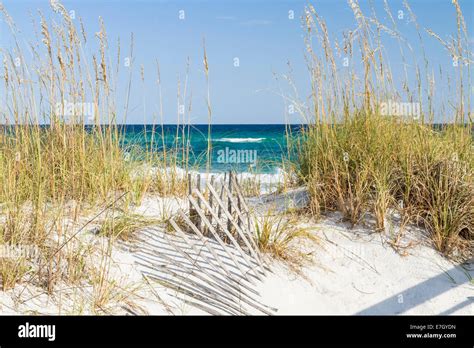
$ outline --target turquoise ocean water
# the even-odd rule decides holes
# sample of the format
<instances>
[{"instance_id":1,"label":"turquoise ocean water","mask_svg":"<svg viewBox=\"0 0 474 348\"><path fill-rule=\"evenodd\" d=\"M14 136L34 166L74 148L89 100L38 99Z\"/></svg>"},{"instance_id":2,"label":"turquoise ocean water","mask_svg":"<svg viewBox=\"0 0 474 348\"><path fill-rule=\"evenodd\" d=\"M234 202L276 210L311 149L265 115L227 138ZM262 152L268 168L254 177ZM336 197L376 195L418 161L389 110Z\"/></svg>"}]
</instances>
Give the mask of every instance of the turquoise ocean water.
<instances>
[{"instance_id":1,"label":"turquoise ocean water","mask_svg":"<svg viewBox=\"0 0 474 348\"><path fill-rule=\"evenodd\" d=\"M211 130L211 171L220 172L232 169L239 172L276 173L281 165L282 158L288 159L287 142L287 131L289 126L292 133L297 134L301 126L275 125L243 125L233 124L231 125L212 125ZM178 143L179 149L188 147L190 155L190 165L198 170L204 170L206 166L206 154L208 146L208 125L177 126L173 125L156 126L144 125L123 125L124 148L140 147L144 148L152 146L157 151L163 149L162 130L164 134L164 141L167 148L173 147ZM156 138L152 141L152 132Z\"/></svg>"}]
</instances>

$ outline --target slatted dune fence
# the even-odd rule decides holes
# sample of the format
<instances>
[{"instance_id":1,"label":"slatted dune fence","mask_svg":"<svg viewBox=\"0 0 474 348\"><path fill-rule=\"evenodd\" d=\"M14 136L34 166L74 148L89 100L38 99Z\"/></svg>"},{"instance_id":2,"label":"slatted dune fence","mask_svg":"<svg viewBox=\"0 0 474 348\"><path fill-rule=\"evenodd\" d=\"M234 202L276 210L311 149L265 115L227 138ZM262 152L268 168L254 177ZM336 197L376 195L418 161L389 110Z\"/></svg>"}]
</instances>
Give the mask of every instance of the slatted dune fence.
<instances>
[{"instance_id":1,"label":"slatted dune fence","mask_svg":"<svg viewBox=\"0 0 474 348\"><path fill-rule=\"evenodd\" d=\"M175 233L168 233L159 230L146 232L142 235L136 256L144 276L170 290L170 294L188 304L211 314L245 315L250 314L273 314L276 310L261 303L256 288L257 282L261 281L270 270L263 260L255 241L253 231L254 221L241 189L234 173L228 172L219 188L215 186L214 177L201 188L201 181L199 175L195 183L189 178L188 211L180 210L169 221Z\"/></svg>"}]
</instances>

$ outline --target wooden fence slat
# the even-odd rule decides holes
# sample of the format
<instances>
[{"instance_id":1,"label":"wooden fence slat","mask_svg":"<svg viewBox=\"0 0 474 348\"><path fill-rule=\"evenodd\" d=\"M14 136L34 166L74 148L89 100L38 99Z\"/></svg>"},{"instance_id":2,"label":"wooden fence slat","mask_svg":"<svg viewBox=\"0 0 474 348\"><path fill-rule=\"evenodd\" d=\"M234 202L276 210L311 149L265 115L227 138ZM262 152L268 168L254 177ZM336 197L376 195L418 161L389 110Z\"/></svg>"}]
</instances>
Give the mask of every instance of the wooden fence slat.
<instances>
[{"instance_id":1,"label":"wooden fence slat","mask_svg":"<svg viewBox=\"0 0 474 348\"><path fill-rule=\"evenodd\" d=\"M245 260L249 266L259 278L260 279L261 279L257 272L254 270L254 266L248 256L241 248L239 244L232 235L225 227L220 220L216 221L221 225L221 227L226 235L228 236L232 243L240 253ZM203 200L203 204L208 208L208 203L205 201L203 195L198 192L196 192L199 198ZM235 222L231 218L231 223L235 225ZM212 210L210 214L215 214Z\"/></svg>"},{"instance_id":2,"label":"wooden fence slat","mask_svg":"<svg viewBox=\"0 0 474 348\"><path fill-rule=\"evenodd\" d=\"M245 230L239 226L235 224L235 221L233 221L234 226L236 229L239 235L249 249L253 254L253 256L259 258L259 254L258 249L256 245L253 240L253 238L250 233L250 231L247 233L248 237L245 236ZM231 201L234 205L236 204L234 199L231 194L227 190L227 188L225 188L229 197L230 197ZM240 212L237 207L235 210L237 214L237 216L241 215L241 212ZM208 189L213 193L211 194L216 194L215 190L211 190L213 189L211 188ZM248 239L250 239L252 243L248 242L247 238ZM252 246L250 245L248 244L252 244Z\"/></svg>"},{"instance_id":3,"label":"wooden fence slat","mask_svg":"<svg viewBox=\"0 0 474 348\"><path fill-rule=\"evenodd\" d=\"M209 203L211 207L212 209L213 207L213 197L211 196L209 196ZM212 175L210 181L211 186L214 186L214 179L215 179L214 175ZM212 224L212 220L210 220L211 222Z\"/></svg>"},{"instance_id":4,"label":"wooden fence slat","mask_svg":"<svg viewBox=\"0 0 474 348\"><path fill-rule=\"evenodd\" d=\"M200 219L198 217L197 222L197 226L199 230L203 231L203 234L206 235L207 233L207 232L204 227L204 230L202 224L202 223ZM201 177L200 173L198 173L197 176L196 188L199 192L200 191ZM193 191L192 189L191 193L192 195L192 191ZM201 207L200 204L199 207Z\"/></svg>"},{"instance_id":5,"label":"wooden fence slat","mask_svg":"<svg viewBox=\"0 0 474 348\"><path fill-rule=\"evenodd\" d=\"M220 197L221 201L223 199L224 191L225 182L226 174L224 176L224 181L222 186L221 187ZM220 220L222 215L222 208L219 204L218 207L218 212L217 217L218 215L218 220ZM220 227L218 224L216 229L219 234L220 231ZM213 197L212 194L211 197Z\"/></svg>"},{"instance_id":6,"label":"wooden fence slat","mask_svg":"<svg viewBox=\"0 0 474 348\"><path fill-rule=\"evenodd\" d=\"M230 200L231 200L234 206L235 211L236 211L238 219L243 221L244 217L244 213L240 206L239 207L240 198L237 202L235 199L237 199L230 193L226 187L224 189L229 196L230 196ZM249 233L249 238L253 239L250 229L248 229L239 225L243 231L247 230Z\"/></svg>"},{"instance_id":7,"label":"wooden fence slat","mask_svg":"<svg viewBox=\"0 0 474 348\"><path fill-rule=\"evenodd\" d=\"M231 273L224 272L218 267L203 253L198 249L194 243L192 243L186 235L171 217L170 221L179 236L183 238L189 246L213 268L217 273L234 281L233 276ZM228 286L239 291L245 295L247 294L240 289L241 288L236 288L236 286L226 282ZM212 253L215 259L220 259L217 253ZM237 280L236 284L241 285ZM201 267L197 263L196 264L197 267ZM177 246L174 246L178 249L181 249ZM169 242L175 244L171 241ZM221 261L217 260L215 261Z\"/></svg>"},{"instance_id":8,"label":"wooden fence slat","mask_svg":"<svg viewBox=\"0 0 474 348\"><path fill-rule=\"evenodd\" d=\"M251 223L250 210L247 204L241 188L237 180L236 176L234 176L234 180L232 182L234 186L236 192L241 201L245 211L247 215L247 220L249 232L251 229Z\"/></svg>"},{"instance_id":9,"label":"wooden fence slat","mask_svg":"<svg viewBox=\"0 0 474 348\"><path fill-rule=\"evenodd\" d=\"M191 196L189 196L189 199L193 206L196 210L198 214L207 226L208 226L209 230L216 240L221 246L224 250L231 258L234 262L237 267L242 273L245 278L250 282L252 282L255 286L255 282L252 279L248 277L247 273L242 269L240 264L239 263L236 259L234 255L225 244L217 234L212 225L210 224L205 215L199 207L198 204L195 199Z\"/></svg>"},{"instance_id":10,"label":"wooden fence slat","mask_svg":"<svg viewBox=\"0 0 474 348\"><path fill-rule=\"evenodd\" d=\"M170 238L165 235L165 237L170 244L186 259L195 267L202 272L208 276L211 280L204 277L196 272L192 269L184 266L180 266L180 270L182 268L189 274L202 281L208 285L215 286L225 294L220 293L215 290L211 288L209 289L217 294L232 302L235 302L235 298L232 298L232 296L242 299L242 292L240 291L237 293L233 291L231 287L220 278L217 277L200 266L198 262L191 257L187 252L182 249L174 242Z\"/></svg>"},{"instance_id":11,"label":"wooden fence slat","mask_svg":"<svg viewBox=\"0 0 474 348\"><path fill-rule=\"evenodd\" d=\"M261 264L262 260L261 261L260 253L258 247L255 242L250 230L248 230L240 226L239 227L244 235L246 230L247 231L246 235L247 235L248 240L250 240L250 244L253 246L249 246L246 242L248 248L250 249L259 262ZM235 207L236 203L234 197L228 192L226 193L228 193L231 200ZM237 208L235 210L237 214L238 217L242 217L242 215L241 211ZM264 269L263 265L261 265L262 268L263 269ZM265 271L264 274L266 274Z\"/></svg>"},{"instance_id":12,"label":"wooden fence slat","mask_svg":"<svg viewBox=\"0 0 474 348\"><path fill-rule=\"evenodd\" d=\"M203 243L219 264L226 273L227 273L229 277L233 277L230 271L220 259L220 258L217 253L214 249L208 242L202 233L197 228L181 209L180 210L179 208L178 213L188 225L198 236Z\"/></svg>"},{"instance_id":13,"label":"wooden fence slat","mask_svg":"<svg viewBox=\"0 0 474 348\"><path fill-rule=\"evenodd\" d=\"M227 212L230 214L226 214L227 216L232 215L232 203L229 197L228 196L227 208ZM228 216L227 223L227 229L230 233L231 231L232 225L231 221L232 219L231 217L229 218ZM229 178L228 176L229 182L229 189L233 188L232 187L232 171L229 171ZM224 183L223 187L227 186L226 185L226 183Z\"/></svg>"},{"instance_id":14,"label":"wooden fence slat","mask_svg":"<svg viewBox=\"0 0 474 348\"><path fill-rule=\"evenodd\" d=\"M216 286L224 291L228 291L230 295L265 314L272 315L272 313L266 309L273 310L274 309L262 304L250 296L244 291L238 287L229 283L224 279L218 277L213 274L204 268L200 266L199 262L193 259L186 251L181 248L169 238L165 236L165 237L174 248L189 261L198 269L214 280ZM195 246L195 245L189 243L189 240L180 229L172 219L170 221L172 225L176 228L181 231L185 240L187 240L189 245L191 245L193 250L208 263L212 263L206 256L199 252ZM207 281L201 277L195 276L200 280Z\"/></svg>"},{"instance_id":15,"label":"wooden fence slat","mask_svg":"<svg viewBox=\"0 0 474 348\"><path fill-rule=\"evenodd\" d=\"M202 253L200 253L200 256L208 260L210 266L214 268L218 274L223 276L227 276L230 281L236 284L236 286L241 287L251 292L256 295L259 295L258 291L257 291L250 287L245 284L237 273L235 273L231 270L229 270L215 250L208 242L207 240L196 227L192 224L183 211L180 208L178 211L179 215L183 218L198 236L205 247L209 251L216 261L221 268L216 265ZM170 219L170 222L173 226L178 234L182 236L185 240L197 253L201 252L196 249L194 244L186 237L186 233L179 227L173 219ZM239 276L239 279L235 278Z\"/></svg>"},{"instance_id":16,"label":"wooden fence slat","mask_svg":"<svg viewBox=\"0 0 474 348\"><path fill-rule=\"evenodd\" d=\"M218 273L222 275L232 276L225 270L224 274L223 274L221 269L214 264L208 257L199 250L196 248L195 243L192 243L186 235L176 223L173 219L172 217L169 221L179 236L183 238L187 244L189 246L201 257ZM215 258L219 258L217 254L215 254ZM179 247L175 245L175 248L179 249Z\"/></svg>"},{"instance_id":17,"label":"wooden fence slat","mask_svg":"<svg viewBox=\"0 0 474 348\"><path fill-rule=\"evenodd\" d=\"M245 252L240 248L239 243L235 239L230 232L226 230L225 226L221 225L222 230L231 241L235 248L236 253L242 257L249 267L254 272L252 263ZM204 213L199 207L197 210L202 219L209 229L211 229L215 232L214 226L211 225L209 221L204 214ZM207 209L210 209L208 204L202 195L199 191L195 190L194 192L202 202ZM219 236L219 240L226 245L223 240ZM211 209L211 214L216 214L212 211ZM241 270L242 274L247 272L244 272ZM218 223L222 223L220 220ZM196 202L194 199L193 197L193 201ZM230 248L225 248L228 249Z\"/></svg>"},{"instance_id":18,"label":"wooden fence slat","mask_svg":"<svg viewBox=\"0 0 474 348\"><path fill-rule=\"evenodd\" d=\"M234 175L233 178L232 183L238 196L240 196L240 198L244 207L245 211L250 214L250 210L248 204L247 204L241 188L240 185L237 180L236 175Z\"/></svg>"},{"instance_id":19,"label":"wooden fence slat","mask_svg":"<svg viewBox=\"0 0 474 348\"><path fill-rule=\"evenodd\" d=\"M266 273L262 264L257 254L259 252L253 248L247 240L243 232L240 228L235 222L230 215L228 211L227 211L223 208L224 213L228 218L231 222L235 228L238 234L243 241L246 245L249 250L256 259L257 264L262 268L264 274L267 274ZM214 196L215 194L216 201L219 205L223 205L223 202L217 197L217 193L215 191L212 187L208 187L210 191ZM234 238L230 233L229 237L233 242L236 246L237 248L241 249L237 242L236 242ZM245 254L246 256L245 252L241 251ZM253 267L251 263L249 264ZM261 278L260 276L259 274L259 278ZM206 202L203 203L206 204Z\"/></svg>"}]
</instances>

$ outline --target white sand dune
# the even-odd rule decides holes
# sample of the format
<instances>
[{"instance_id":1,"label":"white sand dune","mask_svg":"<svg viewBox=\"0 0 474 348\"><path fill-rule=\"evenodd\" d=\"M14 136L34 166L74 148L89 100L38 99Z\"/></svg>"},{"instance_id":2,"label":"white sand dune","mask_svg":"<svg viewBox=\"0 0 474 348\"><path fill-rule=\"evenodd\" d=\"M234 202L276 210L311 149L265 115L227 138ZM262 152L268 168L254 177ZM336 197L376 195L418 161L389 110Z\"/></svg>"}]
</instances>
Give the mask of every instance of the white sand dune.
<instances>
[{"instance_id":1,"label":"white sand dune","mask_svg":"<svg viewBox=\"0 0 474 348\"><path fill-rule=\"evenodd\" d=\"M303 270L304 278L290 273L281 265L275 267L275 273L268 277L259 289L265 302L279 309L278 314L322 314L326 315L341 314L376 315L405 314L435 315L444 314L474 314L474 284L470 280L474 275L474 265L456 265L447 260L422 241L424 237L418 236L420 244L409 248L407 256L402 256L393 249L381 235L371 234L366 230L350 230L332 217L316 225L315 234L322 239L322 248L318 248L314 253L315 264Z\"/></svg>"},{"instance_id":2,"label":"white sand dune","mask_svg":"<svg viewBox=\"0 0 474 348\"><path fill-rule=\"evenodd\" d=\"M265 302L279 309L278 314L322 314L327 315L340 314L375 315L406 314L474 314L474 268L474 262L460 265L451 262L434 250L429 239L421 229L409 228L400 242L404 245L412 245L404 250L407 255L403 256L390 245L391 238L390 233L398 232L395 225L393 232L373 233L371 229L361 227L351 228L343 222L340 214L335 213L318 223L305 224L321 242L321 246L314 249L314 264L302 270L303 276L298 276L288 271L284 265L273 264L274 273L266 279L259 289ZM269 210L282 212L289 208L304 206L308 200L308 194L303 187L287 194L263 196L253 200L253 204L261 211Z\"/></svg>"},{"instance_id":3,"label":"white sand dune","mask_svg":"<svg viewBox=\"0 0 474 348\"><path fill-rule=\"evenodd\" d=\"M400 243L411 247L404 249L404 257L390 245L391 233L398 232L372 233L370 226L351 228L335 213L317 223L301 220L301 224L319 239L320 243L303 247L312 252L313 262L303 267L299 273L292 271L283 263L267 258L271 271L264 275L251 275L245 279L245 274L251 273L249 266L240 256L239 267L232 263L222 248L213 240L208 240L232 276L224 273L213 254L195 237L189 236L191 243L186 243L178 236L167 233L162 226L153 226L139 231L136 242L114 245L109 277L131 294L114 297L106 310L114 314L171 314L175 315L202 314L228 315L339 314L373 315L388 314L474 314L474 263L461 265L454 264L435 251L423 230L415 228L408 229ZM94 294L94 289L71 290L67 285L48 297L43 290L30 285L23 291L24 284L19 284L15 289L0 293L0 314L89 314L93 313L86 303ZM269 210L283 212L287 209L301 207L307 203L307 192L303 189L297 189L283 195L268 194L249 201L259 214ZM148 196L135 211L150 216L173 215L178 208L187 206L185 200ZM85 242L100 244L102 239L88 230L80 236Z\"/></svg>"},{"instance_id":4,"label":"white sand dune","mask_svg":"<svg viewBox=\"0 0 474 348\"><path fill-rule=\"evenodd\" d=\"M471 280L474 275L474 264L458 265L449 261L433 249L430 240L421 229L409 228L400 243L411 246L403 251L408 255L403 256L389 244L392 239L389 233L373 233L369 227L351 228L341 220L340 215L336 213L317 223L303 223L322 243L313 246L313 263L303 268L300 274L296 274L283 264L276 261L271 261L272 272L267 274L262 282L257 282L255 289L260 294L255 298L261 303L277 310L272 314L348 314L369 315L394 314L474 314L474 284ZM305 189L300 188L283 195L269 194L250 200L251 204L261 213L265 211L282 212L287 209L300 207L307 204L308 196ZM263 314L258 311L245 309L243 314ZM188 314L203 313L188 306Z\"/></svg>"}]
</instances>

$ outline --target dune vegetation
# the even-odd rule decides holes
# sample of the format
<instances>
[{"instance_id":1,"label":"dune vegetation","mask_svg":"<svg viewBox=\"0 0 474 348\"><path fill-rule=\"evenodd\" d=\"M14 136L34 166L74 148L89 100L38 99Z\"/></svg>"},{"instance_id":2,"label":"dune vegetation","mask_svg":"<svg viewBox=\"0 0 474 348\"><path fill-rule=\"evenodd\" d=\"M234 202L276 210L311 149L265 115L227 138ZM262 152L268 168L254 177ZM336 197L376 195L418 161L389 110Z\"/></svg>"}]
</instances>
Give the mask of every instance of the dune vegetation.
<instances>
[{"instance_id":1,"label":"dune vegetation","mask_svg":"<svg viewBox=\"0 0 474 348\"><path fill-rule=\"evenodd\" d=\"M165 145L163 134L150 131L150 146L144 149L124 146L122 126L128 115L128 98L119 104L116 93L120 75L132 82L133 64L133 34L129 46L110 53L105 25L100 21L100 31L91 38L80 21L72 21L63 5L55 1L53 9L56 14L55 21L47 21L41 13L35 40L27 47L29 58L25 56L15 23L1 3L0 10L12 34L13 50L0 49L3 57L0 103L0 244L36 246L40 258L0 258L0 288L7 290L20 283L35 285L51 293L58 284L92 284L95 310L102 311L113 290L107 277L110 264L111 244L116 240L132 240L136 230L155 222L126 211L131 204L139 204L147 192L163 196L184 196L188 191L186 173L190 168L189 149L183 139L170 147ZM464 259L473 255L474 231L474 158L472 129L470 65L472 61L465 21L457 1L452 1L458 22L457 35L449 44L429 30L420 29L420 47L423 34L440 42L440 52L447 52L459 62L451 82L455 97L445 109L437 110L435 84L428 58L424 56L420 67L397 28L387 3L385 7L392 24L381 24L374 14L364 15L355 0L349 0L358 27L348 33L342 42L332 42L325 23L312 6L308 6L303 22L307 34L304 42L312 92L308 103L299 101L296 94L287 98L303 116L301 134L288 134L291 156L281 164L291 178L294 173L310 192L310 215L320 218L327 211L339 211L355 226L368 215L375 217L377 231L384 231L396 211L403 225L412 224L423 226L429 233L436 248L446 256ZM278 219L277 230L270 228L277 223L269 219L260 228L256 238L261 249L285 259L291 241L307 233ZM384 52L383 36L399 43L401 58L415 65L414 78L407 72L401 89L397 88ZM103 221L97 235L108 239L99 252L75 238L78 233L99 219ZM417 103L423 106L413 118L391 114L385 110L387 101ZM434 127L435 114L445 113L450 123ZM338 61L346 59L363 62L340 69ZM246 182L246 191L258 194L259 188L255 182ZM125 71L120 67L125 51L132 65ZM91 54L85 47L90 40L96 40L97 51ZM128 213L118 218L107 215L109 209ZM418 29L416 18L405 1L405 9ZM184 114L180 119L183 135L188 125ZM209 68L204 49L204 70L208 78ZM213 122L208 92L209 127ZM160 76L157 68L158 94L161 98ZM210 167L210 136L206 160ZM185 88L179 98L187 101Z\"/></svg>"},{"instance_id":2,"label":"dune vegetation","mask_svg":"<svg viewBox=\"0 0 474 348\"><path fill-rule=\"evenodd\" d=\"M36 24L37 40L24 47L13 19L0 3L2 15L11 32L14 48L10 51L2 49L3 60L2 77L0 152L0 243L11 245L26 245L38 247L38 254L45 256L43 265L32 264L21 258L13 263L6 259L0 259L0 268L4 287L11 287L17 282L27 279L51 290L58 281L68 281L72 271L81 263L81 250L72 246L76 241L68 236L84 224L83 220L98 209L126 209L131 203L138 204L146 192L153 192L163 196L176 195L180 196L187 192L185 176L178 174L178 166L187 169L179 158L186 158L185 150L177 143L170 147L163 146L159 152L154 150L156 144L164 135L155 133L155 127L147 134L150 138L148 149L124 145L122 124L126 119L128 111L128 99L118 108L115 93L124 51L119 45L114 58L109 50L105 27L101 21L100 31L91 39L83 26L73 22L62 4L54 2L51 9L56 13L55 21L47 21L40 12L40 23ZM98 51L93 53L85 49L89 40L96 40ZM111 229L118 224L108 224L103 228L112 236L122 233ZM127 53L133 66L133 35ZM68 265L65 272L60 272L59 267L64 262ZM132 65L126 73L131 82ZM72 272L87 278L87 274Z\"/></svg>"},{"instance_id":3,"label":"dune vegetation","mask_svg":"<svg viewBox=\"0 0 474 348\"><path fill-rule=\"evenodd\" d=\"M418 30L420 50L416 54L399 32L389 5L385 1L385 13L392 23L382 24L374 13L365 16L356 1L349 1L357 26L351 29L342 42L332 43L324 21L310 5L306 12L306 40L308 68L311 75L312 93L308 108L295 101L309 126L303 129L303 136L292 142L298 158L296 166L301 179L310 189L312 214L319 216L326 211L339 210L354 226L368 214L376 219L375 229L381 231L387 228L387 220L394 211L401 217L402 225L411 223L425 227L432 238L434 246L445 255L463 258L472 257L474 233L474 153L473 148L470 65L473 57L463 15L457 1L453 1L453 11L457 17L457 36L452 43L443 42L433 31L420 29L408 2L404 2L404 11L410 15L412 24ZM456 92L449 102L452 108L444 108L435 102L439 95L435 93L435 75L423 49L423 36L441 41L440 53L452 58L455 64L447 64L445 75L453 74L450 88ZM390 69L390 59L397 59L411 63L411 68L397 85ZM400 57L386 56L385 45L386 40L395 40L400 46ZM359 53L362 64L338 68L337 61L357 61ZM406 104L416 106L400 112ZM397 103L398 109L389 106Z\"/></svg>"}]
</instances>

